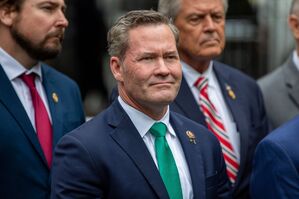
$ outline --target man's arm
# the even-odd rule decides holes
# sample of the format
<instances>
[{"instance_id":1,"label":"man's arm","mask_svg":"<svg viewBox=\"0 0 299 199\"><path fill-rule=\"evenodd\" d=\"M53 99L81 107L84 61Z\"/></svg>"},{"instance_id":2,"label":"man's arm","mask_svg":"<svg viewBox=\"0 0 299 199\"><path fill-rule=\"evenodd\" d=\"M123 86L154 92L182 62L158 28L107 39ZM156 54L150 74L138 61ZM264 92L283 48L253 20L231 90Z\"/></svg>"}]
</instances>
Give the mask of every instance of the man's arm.
<instances>
[{"instance_id":1,"label":"man's arm","mask_svg":"<svg viewBox=\"0 0 299 199\"><path fill-rule=\"evenodd\" d=\"M94 165L91 156L81 143L74 136L70 135L65 135L56 147L52 170L52 180L51 199L63 199L86 198L93 198L98 199L102 197L101 186L99 183L98 176L96 172L97 170Z\"/></svg>"},{"instance_id":2,"label":"man's arm","mask_svg":"<svg viewBox=\"0 0 299 199\"><path fill-rule=\"evenodd\" d=\"M299 198L299 179L297 171L295 166L286 151L277 144L267 140L261 142L257 148L253 164L253 170L251 178L251 197L255 199L263 199L267 198L276 199L295 199ZM289 139L295 139L294 137Z\"/></svg>"}]
</instances>

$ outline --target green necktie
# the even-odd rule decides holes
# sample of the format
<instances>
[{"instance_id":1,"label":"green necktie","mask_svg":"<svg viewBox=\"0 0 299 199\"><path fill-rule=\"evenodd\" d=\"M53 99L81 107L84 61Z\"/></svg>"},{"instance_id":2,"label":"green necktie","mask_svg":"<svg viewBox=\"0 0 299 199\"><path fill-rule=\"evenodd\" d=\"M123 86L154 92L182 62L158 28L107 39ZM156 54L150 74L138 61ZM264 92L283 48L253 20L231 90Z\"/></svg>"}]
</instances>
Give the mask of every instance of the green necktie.
<instances>
[{"instance_id":1,"label":"green necktie","mask_svg":"<svg viewBox=\"0 0 299 199\"><path fill-rule=\"evenodd\" d=\"M173 156L170 148L168 144L165 136L166 134L167 128L165 124L161 122L158 122L153 125L150 129L150 133L154 136L155 136L155 146L156 156L158 164L160 174L166 187L170 199L182 199L182 193L180 181L177 167Z\"/></svg>"}]
</instances>

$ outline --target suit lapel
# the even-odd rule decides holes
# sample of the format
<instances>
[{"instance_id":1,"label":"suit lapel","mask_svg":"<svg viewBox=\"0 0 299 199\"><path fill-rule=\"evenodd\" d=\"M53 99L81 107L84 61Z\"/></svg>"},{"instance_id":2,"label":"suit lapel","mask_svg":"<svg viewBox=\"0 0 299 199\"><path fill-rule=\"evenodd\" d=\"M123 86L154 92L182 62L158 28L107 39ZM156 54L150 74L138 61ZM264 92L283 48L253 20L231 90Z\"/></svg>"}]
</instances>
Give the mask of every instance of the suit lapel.
<instances>
[{"instance_id":1,"label":"suit lapel","mask_svg":"<svg viewBox=\"0 0 299 199\"><path fill-rule=\"evenodd\" d=\"M206 125L205 118L200 109L196 101L195 100L193 95L184 77L185 76L183 76L180 89L178 94L174 102L173 103L177 105L183 113L183 115L184 115L190 119L195 121L203 125Z\"/></svg>"},{"instance_id":2,"label":"suit lapel","mask_svg":"<svg viewBox=\"0 0 299 199\"><path fill-rule=\"evenodd\" d=\"M127 115L121 107L118 100L114 100L112 107L113 106L111 117L108 121L110 125L115 126L115 129L111 135L112 137L128 155L130 157L144 177L156 193L158 198L165 199L169 198L165 187L161 178L158 170L145 144L137 130Z\"/></svg>"},{"instance_id":3,"label":"suit lapel","mask_svg":"<svg viewBox=\"0 0 299 199\"><path fill-rule=\"evenodd\" d=\"M63 131L63 109L61 99L59 99L59 92L57 89L58 87L51 77L51 75L47 67L48 66L43 65L42 67L43 79L43 86L45 90L50 111L52 120L53 136L53 148L57 144L58 140L63 136L64 129ZM54 100L55 96L56 96L57 101Z\"/></svg>"},{"instance_id":4,"label":"suit lapel","mask_svg":"<svg viewBox=\"0 0 299 199\"><path fill-rule=\"evenodd\" d=\"M233 79L225 69L226 66L221 65L217 62L214 62L213 68L215 73L223 95L225 101L229 109L236 124L236 128L240 135L240 167L238 173L237 180L237 184L244 170L245 159L243 158L247 157L248 145L249 135L250 133L248 127L248 120L247 116L246 111L242 105L243 104L243 97L247 97L241 93L245 91L240 91L236 85L236 83ZM235 98L232 97L229 90L233 91Z\"/></svg>"},{"instance_id":5,"label":"suit lapel","mask_svg":"<svg viewBox=\"0 0 299 199\"><path fill-rule=\"evenodd\" d=\"M0 101L3 105L11 114L15 119L15 120L19 125L23 132L38 154L47 167L48 168L45 158L37 137L35 131L27 114L13 87L10 81L7 77L1 65L0 66Z\"/></svg>"},{"instance_id":6,"label":"suit lapel","mask_svg":"<svg viewBox=\"0 0 299 199\"><path fill-rule=\"evenodd\" d=\"M195 199L206 198L206 189L205 185L206 185L204 172L205 173L203 165L204 165L202 158L200 149L199 148L200 140L196 140L198 144L191 143L190 140L186 134L186 133L189 129L186 128L183 123L179 120L172 114L170 116L170 121L179 139L184 152L185 156L188 166L192 183L193 192L194 196Z\"/></svg>"},{"instance_id":7,"label":"suit lapel","mask_svg":"<svg viewBox=\"0 0 299 199\"><path fill-rule=\"evenodd\" d=\"M283 76L284 74L284 79L286 86L288 92L290 97L296 106L299 108L299 79L298 81L299 72L292 60L292 56L290 56L290 57L284 65L284 71Z\"/></svg>"}]
</instances>

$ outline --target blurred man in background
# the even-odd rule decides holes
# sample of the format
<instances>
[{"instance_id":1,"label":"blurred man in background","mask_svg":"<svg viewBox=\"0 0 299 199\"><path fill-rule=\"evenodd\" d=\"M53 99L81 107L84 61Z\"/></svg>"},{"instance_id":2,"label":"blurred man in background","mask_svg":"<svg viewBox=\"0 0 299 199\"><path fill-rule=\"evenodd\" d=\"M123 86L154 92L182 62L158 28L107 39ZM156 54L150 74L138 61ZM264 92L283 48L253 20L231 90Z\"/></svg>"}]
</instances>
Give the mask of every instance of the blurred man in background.
<instances>
[{"instance_id":1,"label":"blurred man in background","mask_svg":"<svg viewBox=\"0 0 299 199\"><path fill-rule=\"evenodd\" d=\"M1 160L0 169L0 198L5 199L46 199L50 197L50 172L52 164L52 151L61 136L72 130L84 122L84 116L79 89L77 85L67 77L41 62L54 57L61 51L61 45L68 22L64 14L66 7L64 0L0 0L0 117L0 156Z\"/></svg>"},{"instance_id":2,"label":"blurred man in background","mask_svg":"<svg viewBox=\"0 0 299 199\"><path fill-rule=\"evenodd\" d=\"M296 48L285 62L285 63L272 72L261 78L258 82L261 88L264 98L266 109L269 121L273 128L277 128L282 124L291 119L299 113L299 47L299 0L293 0L288 18L289 26L295 40Z\"/></svg>"}]
</instances>

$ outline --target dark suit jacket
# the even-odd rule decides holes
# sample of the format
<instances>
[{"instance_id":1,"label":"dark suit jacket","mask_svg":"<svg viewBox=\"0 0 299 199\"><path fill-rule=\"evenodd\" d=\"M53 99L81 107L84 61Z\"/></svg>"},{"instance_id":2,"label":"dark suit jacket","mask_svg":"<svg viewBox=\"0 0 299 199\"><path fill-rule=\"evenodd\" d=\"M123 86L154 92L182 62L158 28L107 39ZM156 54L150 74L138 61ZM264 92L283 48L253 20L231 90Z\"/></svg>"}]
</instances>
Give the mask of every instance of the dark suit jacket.
<instances>
[{"instance_id":1,"label":"dark suit jacket","mask_svg":"<svg viewBox=\"0 0 299 199\"><path fill-rule=\"evenodd\" d=\"M240 166L233 194L234 198L243 199L249 198L249 179L251 171L252 160L256 145L268 132L268 124L261 92L254 80L237 70L224 64L214 61L213 68L221 88L222 94L236 124L237 130L240 134ZM201 124L206 125L205 118L198 105L185 79L183 77L179 93L175 100L171 105L171 110L179 113ZM234 100L230 95L227 90L226 86L230 86L236 97Z\"/></svg>"},{"instance_id":2,"label":"dark suit jacket","mask_svg":"<svg viewBox=\"0 0 299 199\"><path fill-rule=\"evenodd\" d=\"M119 199L133 199L137 198L150 199L167 199L168 195L157 168L145 144L140 135L128 116L122 108L116 99L111 106L105 111L69 134L63 137L56 147L52 175L52 199L94 198ZM226 174L224 161L221 154L220 146L216 138L202 126L186 118L175 113L170 112L170 121L180 141L189 167L195 199L230 198L229 184ZM196 144L192 143L186 134L187 129L191 131L196 135Z\"/></svg>"},{"instance_id":3,"label":"dark suit jacket","mask_svg":"<svg viewBox=\"0 0 299 199\"><path fill-rule=\"evenodd\" d=\"M50 172L34 129L32 126L29 118L11 83L0 65L0 156L1 160L0 169L0 199L46 199L50 197L50 181L49 176ZM80 93L76 84L71 80L62 74L43 64L42 68L43 78L43 84L47 97L51 114L53 126L53 145L55 145L61 136L83 123L85 120L82 107ZM59 98L56 104L51 96L55 92Z\"/></svg>"},{"instance_id":4,"label":"dark suit jacket","mask_svg":"<svg viewBox=\"0 0 299 199\"><path fill-rule=\"evenodd\" d=\"M254 159L253 170L251 180L251 194L254 199L265 199L269 198L274 199L299 199L299 147L298 143L299 131L299 117L297 116L289 122L274 131L270 134L258 145Z\"/></svg>"},{"instance_id":5,"label":"dark suit jacket","mask_svg":"<svg viewBox=\"0 0 299 199\"><path fill-rule=\"evenodd\" d=\"M275 70L262 78L258 82L262 91L265 103L266 111L270 122L274 129L298 115L299 111L299 72L294 63L291 55L282 66L280 66Z\"/></svg>"},{"instance_id":6,"label":"dark suit jacket","mask_svg":"<svg viewBox=\"0 0 299 199\"><path fill-rule=\"evenodd\" d=\"M265 111L265 109L261 92L255 81L251 78L237 70L227 65L214 61L213 69L221 88L222 94L236 124L237 130L240 134L240 166L236 183L233 189L233 197L239 199L246 199L250 198L249 193L249 181L253 156L257 144L268 132L269 126ZM205 118L198 105L186 81L183 77L178 95L172 104L170 104L170 110L179 113L192 120L198 123L206 126ZM118 96L118 91L114 89L109 100L112 101ZM228 94L227 86L229 86L234 93L236 98L234 99Z\"/></svg>"}]
</instances>

